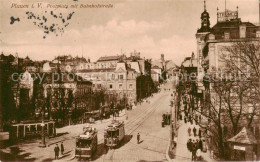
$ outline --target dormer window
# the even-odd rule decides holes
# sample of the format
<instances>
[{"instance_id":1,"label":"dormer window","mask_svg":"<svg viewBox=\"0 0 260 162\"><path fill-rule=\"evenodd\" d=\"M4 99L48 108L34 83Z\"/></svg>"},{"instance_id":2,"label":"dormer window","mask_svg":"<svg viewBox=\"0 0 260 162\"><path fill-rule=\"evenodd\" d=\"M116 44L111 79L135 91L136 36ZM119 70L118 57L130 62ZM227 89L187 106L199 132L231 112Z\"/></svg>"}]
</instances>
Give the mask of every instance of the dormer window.
<instances>
[{"instance_id":1,"label":"dormer window","mask_svg":"<svg viewBox=\"0 0 260 162\"><path fill-rule=\"evenodd\" d=\"M225 32L224 35L224 39L230 39L230 33L229 32Z\"/></svg>"},{"instance_id":2,"label":"dormer window","mask_svg":"<svg viewBox=\"0 0 260 162\"><path fill-rule=\"evenodd\" d=\"M260 38L260 31L256 31L256 37L259 38Z\"/></svg>"}]
</instances>

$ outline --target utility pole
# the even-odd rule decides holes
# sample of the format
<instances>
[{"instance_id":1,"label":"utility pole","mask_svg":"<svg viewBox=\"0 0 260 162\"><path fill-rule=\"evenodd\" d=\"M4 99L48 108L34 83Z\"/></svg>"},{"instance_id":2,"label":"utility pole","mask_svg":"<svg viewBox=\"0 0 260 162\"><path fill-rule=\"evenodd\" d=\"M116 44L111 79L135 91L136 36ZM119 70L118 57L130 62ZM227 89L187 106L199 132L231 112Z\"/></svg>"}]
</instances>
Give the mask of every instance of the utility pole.
<instances>
[{"instance_id":1,"label":"utility pole","mask_svg":"<svg viewBox=\"0 0 260 162\"><path fill-rule=\"evenodd\" d=\"M45 109L45 104L43 99L40 99L41 103L40 104L42 111L42 116L41 131L41 138L40 147L44 147L42 148L46 147L45 138L45 129L44 131L45 125L44 121Z\"/></svg>"}]
</instances>

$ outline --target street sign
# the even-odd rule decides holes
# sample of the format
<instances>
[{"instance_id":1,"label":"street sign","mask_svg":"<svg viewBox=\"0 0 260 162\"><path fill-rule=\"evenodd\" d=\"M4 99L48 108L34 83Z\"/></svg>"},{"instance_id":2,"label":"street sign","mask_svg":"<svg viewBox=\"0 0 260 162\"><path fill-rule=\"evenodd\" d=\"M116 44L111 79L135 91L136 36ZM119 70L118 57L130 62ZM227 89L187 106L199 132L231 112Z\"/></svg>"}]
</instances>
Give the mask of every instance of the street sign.
<instances>
[{"instance_id":1,"label":"street sign","mask_svg":"<svg viewBox=\"0 0 260 162\"><path fill-rule=\"evenodd\" d=\"M234 149L237 150L245 151L245 147L239 146L235 146L234 144Z\"/></svg>"}]
</instances>

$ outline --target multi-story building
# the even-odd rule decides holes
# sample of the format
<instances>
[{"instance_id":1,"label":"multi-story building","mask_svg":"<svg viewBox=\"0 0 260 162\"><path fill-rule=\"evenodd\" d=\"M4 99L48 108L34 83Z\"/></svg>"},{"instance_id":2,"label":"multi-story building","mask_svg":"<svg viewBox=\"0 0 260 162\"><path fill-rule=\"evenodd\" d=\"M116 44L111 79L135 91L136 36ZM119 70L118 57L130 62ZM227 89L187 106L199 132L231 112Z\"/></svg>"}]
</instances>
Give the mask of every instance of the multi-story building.
<instances>
[{"instance_id":1,"label":"multi-story building","mask_svg":"<svg viewBox=\"0 0 260 162\"><path fill-rule=\"evenodd\" d=\"M260 27L252 23L248 22L243 22L238 16L238 7L236 11L225 10L224 12L217 12L217 22L211 29L210 24L210 18L209 14L206 9L206 6L204 6L204 11L201 15L201 26L198 30L196 34L197 44L197 70L198 74L197 81L197 89L199 94L205 94L200 96L213 98L215 94L210 81L208 85L202 83L206 73L211 74L220 72L224 72L227 66L226 62L223 62L223 57L228 58L231 52L225 49L230 48L236 43L239 42L256 43L260 41ZM254 133L255 137L254 138L258 139L258 143L260 143L259 139L260 129L259 124L259 119L255 118L257 119L252 122L250 130ZM243 104L243 110L245 110L247 114L251 114L251 110L250 105L252 105L251 101L247 101L247 102ZM233 108L235 111L235 106L239 108L238 97L231 92L231 98L234 103ZM242 122L239 123L239 128L246 125L246 119L241 117ZM260 145L258 144L257 150L253 150L258 154L258 160L260 157ZM253 151L252 151L251 151L249 160L250 159L252 160ZM237 65L241 65L241 60L237 60ZM248 159L248 153L246 153L244 158ZM246 71L249 69L245 68L244 70Z\"/></svg>"},{"instance_id":2,"label":"multi-story building","mask_svg":"<svg viewBox=\"0 0 260 162\"><path fill-rule=\"evenodd\" d=\"M128 99L127 103L132 104L138 100L149 95L152 91L152 84L148 78L150 78L151 69L151 65L149 60L141 59L140 57L140 53L135 53L130 55L130 57L126 57L125 55L113 56L107 56L99 58L97 62L87 63L83 63L78 65L76 74L93 83L93 87L95 90L99 90L103 89L107 91L108 94L120 96L117 99L121 99L125 97ZM141 76L146 76L146 77L142 79L137 82L137 78ZM141 87L136 84L142 84L144 81L148 82L151 84L143 84ZM146 94L137 93L141 91ZM150 89L146 86L151 86ZM145 92L148 90L149 89L149 92Z\"/></svg>"}]
</instances>

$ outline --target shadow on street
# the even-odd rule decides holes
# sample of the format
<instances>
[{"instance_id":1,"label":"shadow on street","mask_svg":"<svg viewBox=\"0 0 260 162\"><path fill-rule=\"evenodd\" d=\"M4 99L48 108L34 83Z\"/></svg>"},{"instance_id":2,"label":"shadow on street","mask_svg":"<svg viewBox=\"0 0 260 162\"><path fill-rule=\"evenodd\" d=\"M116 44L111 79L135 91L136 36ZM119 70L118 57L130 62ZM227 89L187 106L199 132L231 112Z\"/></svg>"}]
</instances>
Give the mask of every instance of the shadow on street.
<instances>
[{"instance_id":1,"label":"shadow on street","mask_svg":"<svg viewBox=\"0 0 260 162\"><path fill-rule=\"evenodd\" d=\"M10 153L7 153L0 151L0 160L5 161L18 161L16 160L23 161L34 161L37 159L35 158L30 157L31 154L29 153L23 153L25 152L18 147L10 147L10 151L11 149Z\"/></svg>"}]
</instances>

